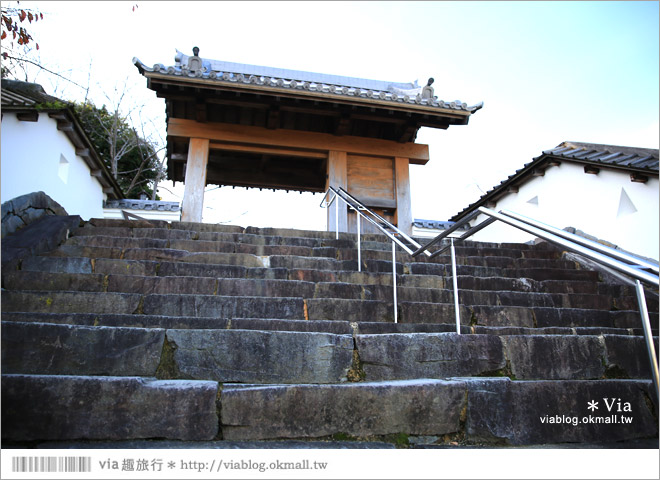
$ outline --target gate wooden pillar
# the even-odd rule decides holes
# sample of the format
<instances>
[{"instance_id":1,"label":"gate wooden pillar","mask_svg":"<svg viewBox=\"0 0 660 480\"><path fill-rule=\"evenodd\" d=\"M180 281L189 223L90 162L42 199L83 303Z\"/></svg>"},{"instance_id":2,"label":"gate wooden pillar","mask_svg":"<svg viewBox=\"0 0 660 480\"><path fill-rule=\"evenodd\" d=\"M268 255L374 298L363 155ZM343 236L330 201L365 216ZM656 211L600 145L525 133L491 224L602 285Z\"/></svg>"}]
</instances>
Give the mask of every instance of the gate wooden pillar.
<instances>
[{"instance_id":1,"label":"gate wooden pillar","mask_svg":"<svg viewBox=\"0 0 660 480\"><path fill-rule=\"evenodd\" d=\"M209 147L210 143L209 139L199 138L190 138L189 147L185 172L185 179L184 196L182 204L182 210L181 221L202 223L204 193L206 183L207 169L209 154Z\"/></svg>"},{"instance_id":2,"label":"gate wooden pillar","mask_svg":"<svg viewBox=\"0 0 660 480\"><path fill-rule=\"evenodd\" d=\"M347 189L347 152L343 151L328 151L328 179L326 189L330 186L337 188ZM348 232L348 215L346 206L340 199L334 200L339 203L339 209L334 205L328 208L327 215L327 231L333 231L338 225L338 231L343 232ZM337 211L339 216L337 223Z\"/></svg>"},{"instance_id":3,"label":"gate wooden pillar","mask_svg":"<svg viewBox=\"0 0 660 480\"><path fill-rule=\"evenodd\" d=\"M397 227L408 235L412 235L412 219L411 196L409 173L409 158L395 157L395 180L396 202L396 213Z\"/></svg>"}]
</instances>

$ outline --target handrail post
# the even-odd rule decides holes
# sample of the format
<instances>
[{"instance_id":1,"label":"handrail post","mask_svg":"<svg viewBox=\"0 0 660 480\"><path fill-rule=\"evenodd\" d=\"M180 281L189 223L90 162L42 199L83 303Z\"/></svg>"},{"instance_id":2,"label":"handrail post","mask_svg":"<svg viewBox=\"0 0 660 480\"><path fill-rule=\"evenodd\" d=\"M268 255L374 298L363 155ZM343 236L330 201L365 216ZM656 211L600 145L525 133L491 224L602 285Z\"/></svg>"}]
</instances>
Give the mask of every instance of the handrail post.
<instances>
[{"instance_id":1,"label":"handrail post","mask_svg":"<svg viewBox=\"0 0 660 480\"><path fill-rule=\"evenodd\" d=\"M357 223L357 237L358 259L358 272L361 272L361 239L360 241L361 235L361 224L360 215L358 211L356 211Z\"/></svg>"},{"instance_id":2,"label":"handrail post","mask_svg":"<svg viewBox=\"0 0 660 480\"><path fill-rule=\"evenodd\" d=\"M451 253L452 271L453 283L454 303L455 311L456 331L457 335L461 333L460 328L460 321L459 300L458 296L457 275L456 260L454 243L454 239L451 237Z\"/></svg>"},{"instance_id":3,"label":"handrail post","mask_svg":"<svg viewBox=\"0 0 660 480\"><path fill-rule=\"evenodd\" d=\"M338 223L339 225L339 203L337 194L335 194L335 214L336 234L336 240L340 239L339 238Z\"/></svg>"},{"instance_id":4,"label":"handrail post","mask_svg":"<svg viewBox=\"0 0 660 480\"><path fill-rule=\"evenodd\" d=\"M640 281L637 279L635 282L643 329L651 369L652 377L656 393L656 399L660 398L659 376L657 359L655 349L653 342L653 336L650 324L649 316L645 298L644 290Z\"/></svg>"},{"instance_id":5,"label":"handrail post","mask_svg":"<svg viewBox=\"0 0 660 480\"><path fill-rule=\"evenodd\" d=\"M394 323L398 323L398 316L397 295L397 282L396 278L397 274L396 269L396 250L395 252L396 245L394 241L392 241L392 248L393 282L393 293L394 315Z\"/></svg>"}]
</instances>

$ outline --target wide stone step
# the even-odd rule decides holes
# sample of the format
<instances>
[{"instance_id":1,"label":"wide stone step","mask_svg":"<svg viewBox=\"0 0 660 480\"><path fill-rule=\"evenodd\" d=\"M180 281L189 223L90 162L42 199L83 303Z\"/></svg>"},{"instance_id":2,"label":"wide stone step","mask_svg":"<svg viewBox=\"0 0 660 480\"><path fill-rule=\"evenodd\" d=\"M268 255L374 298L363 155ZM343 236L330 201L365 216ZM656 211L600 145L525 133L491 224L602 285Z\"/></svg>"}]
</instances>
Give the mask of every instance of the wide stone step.
<instances>
[{"instance_id":1,"label":"wide stone step","mask_svg":"<svg viewBox=\"0 0 660 480\"><path fill-rule=\"evenodd\" d=\"M156 294L143 295L139 294L103 292L61 292L11 291L4 290L2 294L2 312L72 313L121 314L137 314L179 316L192 316L230 318L262 318L305 319L303 298L237 297L210 295L197 295L175 294L166 295Z\"/></svg>"},{"instance_id":2,"label":"wide stone step","mask_svg":"<svg viewBox=\"0 0 660 480\"><path fill-rule=\"evenodd\" d=\"M276 386L224 384L221 395L221 431L224 439L237 441L262 439L315 438L341 434L357 437L400 435L425 435L460 441L464 443L486 443L504 445L518 445L575 442L615 441L653 437L659 432L653 412L658 407L649 400L652 386L650 381L630 380L512 381L506 378L455 378L450 380L423 379L329 385L288 385ZM588 411L589 402L598 402L602 409L592 412ZM560 416L561 420L577 418L575 425L557 421ZM606 402L612 408L607 412Z\"/></svg>"},{"instance_id":3,"label":"wide stone step","mask_svg":"<svg viewBox=\"0 0 660 480\"><path fill-rule=\"evenodd\" d=\"M93 326L178 329L227 329L331 333L340 335L406 333L440 333L456 331L455 323L392 323L359 321L353 322L338 320L297 320L262 318L230 318L125 314L58 313L7 312L3 316L3 321L45 323ZM511 335L600 335L643 336L641 325L633 328L597 327L538 327L461 325L461 334ZM654 337L658 335L658 328L653 326Z\"/></svg>"},{"instance_id":4,"label":"wide stone step","mask_svg":"<svg viewBox=\"0 0 660 480\"><path fill-rule=\"evenodd\" d=\"M317 248L322 247L345 248L356 248L356 243L353 239L343 238L337 239L333 238L314 238L299 236L294 237L250 234L244 233L240 226L238 231L217 232L213 231L195 231L176 228L149 228L111 227L93 227L88 224L71 232L71 236L80 237L103 236L109 237L144 238L171 240L190 240L204 242L212 242L236 244L245 244L257 246L288 246Z\"/></svg>"},{"instance_id":5,"label":"wide stone step","mask_svg":"<svg viewBox=\"0 0 660 480\"><path fill-rule=\"evenodd\" d=\"M328 282L317 283L294 280L198 277L190 276L159 276L52 273L25 271L15 271L3 273L3 288L10 290L26 290L112 292L151 294L169 294L173 293L211 295L321 298L336 298L378 300L392 300L393 287L384 285L362 285L350 283ZM585 308L609 310L615 308L628 309L637 308L637 298L629 297L613 298L607 295L594 295L588 294L576 295L504 291L478 291L461 289L458 296L465 305L479 304ZM398 298L403 301L442 303L453 302L452 290L401 286L396 289Z\"/></svg>"},{"instance_id":6,"label":"wide stone step","mask_svg":"<svg viewBox=\"0 0 660 480\"><path fill-rule=\"evenodd\" d=\"M65 375L138 376L155 376L160 362L165 338L165 330L160 328L130 328L41 323L29 323L2 321L2 373Z\"/></svg>"},{"instance_id":7,"label":"wide stone step","mask_svg":"<svg viewBox=\"0 0 660 480\"><path fill-rule=\"evenodd\" d=\"M580 380L599 379L610 375L614 378L652 378L644 338L615 335L592 336L580 335L461 335L454 333L398 333L394 334L356 335L356 345L360 358L361 366L367 381L378 381L417 378L445 378L457 376L507 376L519 380Z\"/></svg>"},{"instance_id":8,"label":"wide stone step","mask_svg":"<svg viewBox=\"0 0 660 480\"><path fill-rule=\"evenodd\" d=\"M637 328L641 326L639 312L630 310L612 311L588 309L506 305L465 305L462 301L459 306L461 323L467 325L528 327L592 327ZM346 299L311 298L306 300L308 318L317 320L326 319L338 319L356 322L394 322L393 301ZM439 303L398 301L398 323L451 323L455 315L453 303Z\"/></svg>"},{"instance_id":9,"label":"wide stone step","mask_svg":"<svg viewBox=\"0 0 660 480\"><path fill-rule=\"evenodd\" d=\"M212 440L218 435L218 414L217 406L218 386L217 382L188 380L159 380L139 377L40 375L6 374L2 373L2 442L11 441L76 440L118 440L155 438L178 440Z\"/></svg>"},{"instance_id":10,"label":"wide stone step","mask_svg":"<svg viewBox=\"0 0 660 480\"><path fill-rule=\"evenodd\" d=\"M350 335L354 333L354 329L350 322L334 320L297 320L266 318L231 318L129 314L62 313L7 312L3 314L3 321L45 323L91 326L147 328L166 329L226 329L303 332L330 333L340 335ZM620 329L616 333L625 335L634 333L627 330Z\"/></svg>"},{"instance_id":11,"label":"wide stone step","mask_svg":"<svg viewBox=\"0 0 660 480\"><path fill-rule=\"evenodd\" d=\"M569 269L561 268L506 268L488 267L472 265L456 265L457 276L525 278L541 281L545 280L566 281L575 281L598 282L599 278L598 272L586 270ZM450 264L420 263L405 263L406 273L428 275L452 276L452 268Z\"/></svg>"},{"instance_id":12,"label":"wide stone step","mask_svg":"<svg viewBox=\"0 0 660 480\"><path fill-rule=\"evenodd\" d=\"M353 339L351 335L338 335L323 333L242 330L205 330L182 329L166 331L166 360L162 366L164 374L171 378L186 378L214 380L220 382L262 383L338 383L347 381L353 362Z\"/></svg>"},{"instance_id":13,"label":"wide stone step","mask_svg":"<svg viewBox=\"0 0 660 480\"><path fill-rule=\"evenodd\" d=\"M96 247L127 249L145 248L150 249L158 248L163 249L183 250L192 253L201 253L205 252L218 253L230 253L249 254L261 256L274 255L289 255L323 257L330 257L335 258L337 254L337 249L332 247L317 247L286 245L264 245L245 243L182 239L157 239L146 237L119 237L89 235L85 236L75 236L67 240L63 246Z\"/></svg>"},{"instance_id":14,"label":"wide stone step","mask_svg":"<svg viewBox=\"0 0 660 480\"><path fill-rule=\"evenodd\" d=\"M2 321L2 355L3 373L63 375L148 376L169 379L189 379L257 383L337 383L345 381L353 363L353 339L351 335L313 332L227 329L179 329L111 327Z\"/></svg>"}]
</instances>

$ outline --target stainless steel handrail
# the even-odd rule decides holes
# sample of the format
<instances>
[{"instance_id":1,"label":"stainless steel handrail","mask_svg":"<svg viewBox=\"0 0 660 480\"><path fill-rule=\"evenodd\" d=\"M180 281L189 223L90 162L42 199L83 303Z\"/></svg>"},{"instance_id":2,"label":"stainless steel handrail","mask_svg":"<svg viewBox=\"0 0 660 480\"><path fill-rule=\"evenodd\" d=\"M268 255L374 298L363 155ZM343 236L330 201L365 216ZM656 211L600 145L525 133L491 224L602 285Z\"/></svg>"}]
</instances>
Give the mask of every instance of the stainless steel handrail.
<instances>
[{"instance_id":1,"label":"stainless steel handrail","mask_svg":"<svg viewBox=\"0 0 660 480\"><path fill-rule=\"evenodd\" d=\"M605 265L635 279L638 302L644 335L656 394L660 397L660 393L658 365L644 292L641 281L658 288L660 281L659 276L644 270L658 271L658 265L636 257L542 223L507 210L498 212L479 206L466 217L452 227L455 231L459 224L464 225L482 213L488 218L470 229L458 239L464 240L494 222L499 221L546 240L592 260L600 264ZM428 252L430 247L449 235L450 231L445 231L411 254L413 258L423 252ZM448 248L452 248L452 263L455 262L453 251L453 238L451 244L435 252L430 257L435 257ZM458 289L454 280L454 298L457 303ZM455 313L458 317L458 306Z\"/></svg>"},{"instance_id":2,"label":"stainless steel handrail","mask_svg":"<svg viewBox=\"0 0 660 480\"><path fill-rule=\"evenodd\" d=\"M357 216L357 238L358 260L358 271L361 271L361 225L360 218L364 218L389 238L392 242L392 259L394 323L398 322L397 288L396 271L396 245L398 245L411 255L415 251L399 239L398 236L406 240L410 245L416 249L421 248L420 244L398 228L376 213L371 210L341 187L337 188L330 186L321 201L320 207L327 208L335 202L335 217L336 238L339 239L338 214L338 209L339 203L334 201L338 198L341 200L350 208L356 212ZM329 201L327 200L329 193L334 193ZM431 255L428 251L425 255Z\"/></svg>"}]
</instances>

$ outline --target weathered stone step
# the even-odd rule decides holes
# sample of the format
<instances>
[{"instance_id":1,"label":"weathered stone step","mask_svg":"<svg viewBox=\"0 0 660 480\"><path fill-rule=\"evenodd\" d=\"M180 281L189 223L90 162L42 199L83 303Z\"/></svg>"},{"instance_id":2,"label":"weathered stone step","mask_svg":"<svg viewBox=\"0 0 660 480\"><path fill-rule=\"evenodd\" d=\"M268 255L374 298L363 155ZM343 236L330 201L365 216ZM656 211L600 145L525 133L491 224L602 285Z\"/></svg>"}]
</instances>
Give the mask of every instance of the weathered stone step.
<instances>
[{"instance_id":1,"label":"weathered stone step","mask_svg":"<svg viewBox=\"0 0 660 480\"><path fill-rule=\"evenodd\" d=\"M168 360L162 364L162 374L167 378L189 378L222 382L261 383L336 383L345 382L353 363L353 339L351 335L338 335L325 333L240 330L208 330L181 329L166 331L166 348Z\"/></svg>"},{"instance_id":2,"label":"weathered stone step","mask_svg":"<svg viewBox=\"0 0 660 480\"><path fill-rule=\"evenodd\" d=\"M2 443L8 441L65 440L119 440L156 438L178 440L212 440L218 435L218 418L217 407L218 383L209 381L179 380L160 380L138 377L39 375L6 374L2 373Z\"/></svg>"},{"instance_id":3,"label":"weathered stone step","mask_svg":"<svg viewBox=\"0 0 660 480\"><path fill-rule=\"evenodd\" d=\"M21 271L3 270L3 285L7 288L26 288L9 285L19 282L27 282L33 285L42 284L47 275L37 283L37 272L60 274L89 274L93 272L106 275L181 276L216 278L248 278L350 283L365 285L392 285L392 275L388 272L381 273L344 271L337 272L278 268L250 267L231 265L176 262L161 262L145 260L99 259L91 259L83 257L60 257L36 256L24 259ZM527 278L487 277L475 277L462 275L458 277L459 290L496 290L544 293L597 294L615 296L614 302L617 309L629 309L636 296L631 286L597 283L582 281L534 280ZM405 274L397 276L397 285L405 287L415 287L441 289L451 285L451 279L435 275L421 275ZM650 311L658 311L658 296L647 295L647 304ZM55 281L47 289L67 289L55 286L61 282ZM98 287L91 287L87 288L96 291ZM25 275L25 279L20 281L21 275Z\"/></svg>"},{"instance_id":4,"label":"weathered stone step","mask_svg":"<svg viewBox=\"0 0 660 480\"><path fill-rule=\"evenodd\" d=\"M642 327L636 328L592 327L541 327L533 328L527 327L505 326L461 325L461 334L504 335L597 335L644 336ZM408 323L360 322L354 322L354 334L435 333L456 333L456 323L424 323L420 324ZM654 336L658 335L658 328L653 328Z\"/></svg>"},{"instance_id":5,"label":"weathered stone step","mask_svg":"<svg viewBox=\"0 0 660 480\"><path fill-rule=\"evenodd\" d=\"M123 314L138 314L176 316L192 316L230 318L262 318L305 319L304 300L300 298L281 297L277 298L263 297L232 297L228 296L172 294L168 295L154 294L143 295L139 294L102 292L61 292L11 291L4 290L2 294L2 312L72 313Z\"/></svg>"},{"instance_id":6,"label":"weathered stone step","mask_svg":"<svg viewBox=\"0 0 660 480\"><path fill-rule=\"evenodd\" d=\"M235 232L194 231L172 228L153 228L105 227L93 227L87 226L72 231L71 235L75 237L90 237L95 236L137 238L146 238L172 240L188 240L204 242L212 242L238 244L245 244L259 246L293 246L315 248L325 247L342 248L356 248L356 242L351 239L331 239L299 237L268 236ZM377 243L373 245L381 245Z\"/></svg>"},{"instance_id":7,"label":"weathered stone step","mask_svg":"<svg viewBox=\"0 0 660 480\"><path fill-rule=\"evenodd\" d=\"M213 380L221 382L274 383L337 383L345 381L353 362L353 336L313 332L210 329L154 329L11 322L2 321L2 355L3 373L63 375L136 376L154 376L167 379Z\"/></svg>"},{"instance_id":8,"label":"weathered stone step","mask_svg":"<svg viewBox=\"0 0 660 480\"><path fill-rule=\"evenodd\" d=\"M337 250L331 247L317 247L282 245L258 245L247 243L225 242L183 239L157 239L146 237L118 237L90 235L88 236L75 236L65 241L64 246L95 247L126 249L153 249L157 248L162 249L182 250L192 253L227 253L248 254L261 256L278 255L291 255L315 257L329 257L336 258Z\"/></svg>"},{"instance_id":9,"label":"weathered stone step","mask_svg":"<svg viewBox=\"0 0 660 480\"><path fill-rule=\"evenodd\" d=\"M455 378L450 380L425 379L326 385L251 386L224 384L221 395L221 429L224 440L236 441L261 439L318 438L340 433L354 437L397 434L442 436L465 443L482 443L518 445L575 442L613 441L654 437L659 430L652 410L658 408L649 400L653 386L649 380L513 381L506 378ZM558 416L578 419L575 425L556 422ZM598 401L602 409L591 413L587 408L592 401ZM632 423L621 423L621 415L633 417ZM613 412L606 412L605 399L612 405ZM589 421L589 415L601 418L598 423ZM613 415L618 415L619 423L612 423Z\"/></svg>"},{"instance_id":10,"label":"weathered stone step","mask_svg":"<svg viewBox=\"0 0 660 480\"><path fill-rule=\"evenodd\" d=\"M306 269L296 269L256 267L247 267L240 265L213 264L143 260L133 260L98 258L75 257L36 256L24 259L20 271L59 273L89 273L126 275L163 276L187 276L217 278L251 278L310 281L315 282L331 282L338 281L346 283L392 285L391 272L383 273L348 271L322 271ZM397 276L397 284L410 287L444 288L446 279L435 275L417 275L407 274ZM7 270L2 273L9 273L13 271Z\"/></svg>"},{"instance_id":11,"label":"weathered stone step","mask_svg":"<svg viewBox=\"0 0 660 480\"><path fill-rule=\"evenodd\" d=\"M593 327L638 328L640 324L639 311L609 311L588 309L543 307L529 306L467 305L460 303L461 323L465 325L536 327ZM325 319L340 319L355 322L394 322L393 302L389 301L314 298L306 300L308 318L316 320ZM398 301L398 321L402 323L450 323L454 316L454 303L439 303Z\"/></svg>"},{"instance_id":12,"label":"weathered stone step","mask_svg":"<svg viewBox=\"0 0 660 480\"><path fill-rule=\"evenodd\" d=\"M361 334L356 336L356 347L359 354L360 364L367 381L377 381L419 378L445 378L459 376L507 376L519 380L585 380L605 378L651 378L651 370L648 361L644 338L618 335L482 335L478 334L464 335L453 333L398 333L394 334Z\"/></svg>"},{"instance_id":13,"label":"weathered stone step","mask_svg":"<svg viewBox=\"0 0 660 480\"><path fill-rule=\"evenodd\" d=\"M128 314L63 313L6 312L2 316L4 321L46 323L91 326L148 328L167 329L228 329L251 330L307 332L328 333L340 335L351 335L355 331L350 322L335 320L297 320L262 318L230 318ZM618 330L618 334L629 334L628 330Z\"/></svg>"},{"instance_id":14,"label":"weathered stone step","mask_svg":"<svg viewBox=\"0 0 660 480\"><path fill-rule=\"evenodd\" d=\"M261 318L230 318L125 314L59 313L4 312L2 321L63 324L91 326L180 329L227 329L331 333L340 335L349 334L432 333L455 332L455 323L416 323L352 322L337 320L296 320ZM461 334L513 335L622 335L643 336L643 331L640 325L627 328L603 327L540 327L461 325ZM653 326L654 337L658 335L657 326Z\"/></svg>"},{"instance_id":15,"label":"weathered stone step","mask_svg":"<svg viewBox=\"0 0 660 480\"><path fill-rule=\"evenodd\" d=\"M494 277L525 278L540 281L548 280L561 281L576 281L591 282L595 283L599 281L599 276L598 272L587 270L568 269L556 268L503 268L487 267L471 265L457 265L457 274L460 278L462 276L481 277ZM452 270L451 265L427 263L405 263L406 273L426 275L452 276Z\"/></svg>"},{"instance_id":16,"label":"weathered stone step","mask_svg":"<svg viewBox=\"0 0 660 480\"><path fill-rule=\"evenodd\" d=\"M14 271L3 273L3 287L8 290L84 291L91 292L116 292L150 294L192 294L209 295L360 299L391 301L393 294L392 286L364 285L334 282L321 282L317 283L293 280L195 277L191 276L157 276L54 273ZM630 310L637 307L637 299L632 297L623 297L615 299L608 295L581 294L577 295L506 291L480 291L461 289L459 295L462 303L469 305L500 305L539 306L563 308L622 309ZM403 301L441 303L453 302L452 290L402 286L397 288L398 298Z\"/></svg>"},{"instance_id":17,"label":"weathered stone step","mask_svg":"<svg viewBox=\"0 0 660 480\"><path fill-rule=\"evenodd\" d=\"M155 376L161 358L165 337L165 330L158 328L145 329L141 328L107 327L59 324L10 322L2 320L2 374L9 373L61 375L141 376Z\"/></svg>"}]
</instances>

